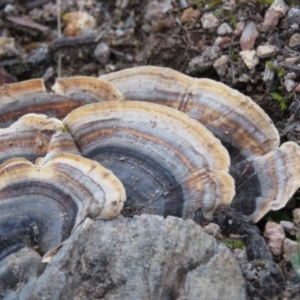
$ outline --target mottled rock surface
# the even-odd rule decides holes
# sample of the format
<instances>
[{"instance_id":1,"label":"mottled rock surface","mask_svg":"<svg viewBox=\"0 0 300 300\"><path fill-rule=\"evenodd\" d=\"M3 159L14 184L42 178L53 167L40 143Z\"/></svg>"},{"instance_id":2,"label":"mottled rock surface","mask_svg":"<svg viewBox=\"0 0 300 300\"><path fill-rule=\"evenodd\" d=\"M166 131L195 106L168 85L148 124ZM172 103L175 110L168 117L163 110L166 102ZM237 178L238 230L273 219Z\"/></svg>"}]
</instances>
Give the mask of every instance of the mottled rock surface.
<instances>
[{"instance_id":1,"label":"mottled rock surface","mask_svg":"<svg viewBox=\"0 0 300 300\"><path fill-rule=\"evenodd\" d=\"M246 299L245 283L237 262L231 251L224 244L218 244L214 238L205 233L203 229L192 221L186 221L172 217L165 219L159 216L143 215L132 219L120 217L111 221L92 221L88 219L82 224L68 240L46 269L42 276L32 282L23 289L20 295L20 299L52 299L157 299L220 299L220 295L225 299Z\"/></svg>"}]
</instances>

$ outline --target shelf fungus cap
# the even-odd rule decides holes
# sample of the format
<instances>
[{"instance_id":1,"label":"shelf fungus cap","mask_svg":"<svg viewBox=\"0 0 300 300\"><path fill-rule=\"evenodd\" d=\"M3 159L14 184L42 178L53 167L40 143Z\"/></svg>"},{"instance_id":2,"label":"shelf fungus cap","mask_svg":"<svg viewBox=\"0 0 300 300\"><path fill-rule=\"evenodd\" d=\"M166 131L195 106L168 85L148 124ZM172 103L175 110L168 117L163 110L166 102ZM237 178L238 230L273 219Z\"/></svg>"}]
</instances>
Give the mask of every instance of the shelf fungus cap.
<instances>
[{"instance_id":1,"label":"shelf fungus cap","mask_svg":"<svg viewBox=\"0 0 300 300\"><path fill-rule=\"evenodd\" d=\"M101 76L100 79L106 80L116 86L122 93L126 100L135 100L151 102L166 105L184 112L204 125L227 146L229 144L229 151L233 149L245 158L261 156L278 147L279 143L279 135L271 120L261 108L249 98L219 82L207 79L195 79L167 68L148 66L127 69ZM231 154L231 159L235 159L234 154Z\"/></svg>"},{"instance_id":2,"label":"shelf fungus cap","mask_svg":"<svg viewBox=\"0 0 300 300\"><path fill-rule=\"evenodd\" d=\"M56 94L65 95L73 98L74 99L85 101L86 98L93 99L89 102L115 101L120 101L124 100L124 98L120 91L107 81L101 80L97 78L89 77L79 76L77 77L61 78L57 78L55 84L52 89Z\"/></svg>"},{"instance_id":3,"label":"shelf fungus cap","mask_svg":"<svg viewBox=\"0 0 300 300\"><path fill-rule=\"evenodd\" d=\"M62 130L64 126L60 120L54 118L50 118L44 115L32 114L27 114L14 123L10 127L4 128L0 128L0 164L11 158L22 157L34 162L38 157L42 157L46 155L48 148L49 141L51 140L53 134Z\"/></svg>"},{"instance_id":4,"label":"shelf fungus cap","mask_svg":"<svg viewBox=\"0 0 300 300\"><path fill-rule=\"evenodd\" d=\"M282 144L279 148L272 151L263 156L257 158L249 164L244 174L240 174L241 176L240 185L236 197L233 201L232 205L240 211L247 215L255 222L259 221L265 214L271 210L277 210L285 206L288 201L300 186L300 146L293 142L287 142ZM255 194L255 198L248 197L249 194Z\"/></svg>"},{"instance_id":5,"label":"shelf fungus cap","mask_svg":"<svg viewBox=\"0 0 300 300\"><path fill-rule=\"evenodd\" d=\"M7 127L24 115L30 113L37 113L60 119L65 117L69 112L76 108L89 103L104 101L119 100L123 100L122 94L114 87L109 83L95 78L81 77L58 79L53 87L54 93L48 93L45 88L43 81L41 79L37 79L5 85L0 88L0 127Z\"/></svg>"},{"instance_id":6,"label":"shelf fungus cap","mask_svg":"<svg viewBox=\"0 0 300 300\"><path fill-rule=\"evenodd\" d=\"M228 173L230 162L228 152L214 136L204 126L180 112L165 106L149 103L134 101L114 101L87 105L71 112L63 121L83 156L97 161L113 171L125 186L127 197L126 205L134 208L141 207L143 212L179 216L185 218L193 217L194 212L201 207L205 213L211 212L219 205L229 205L234 194L234 181Z\"/></svg>"},{"instance_id":7,"label":"shelf fungus cap","mask_svg":"<svg viewBox=\"0 0 300 300\"><path fill-rule=\"evenodd\" d=\"M96 162L73 154L63 154L54 157L42 166L35 165L23 158L12 159L0 165L0 264L0 283L6 275L11 273L9 261L11 256L26 249L37 250L41 256L48 251L57 246L70 235L73 229L87 217L95 219L109 219L118 215L126 198L124 187L111 171L107 170ZM20 257L20 267L33 268L34 274L40 269L37 265L28 265L27 257L31 262L34 255Z\"/></svg>"}]
</instances>

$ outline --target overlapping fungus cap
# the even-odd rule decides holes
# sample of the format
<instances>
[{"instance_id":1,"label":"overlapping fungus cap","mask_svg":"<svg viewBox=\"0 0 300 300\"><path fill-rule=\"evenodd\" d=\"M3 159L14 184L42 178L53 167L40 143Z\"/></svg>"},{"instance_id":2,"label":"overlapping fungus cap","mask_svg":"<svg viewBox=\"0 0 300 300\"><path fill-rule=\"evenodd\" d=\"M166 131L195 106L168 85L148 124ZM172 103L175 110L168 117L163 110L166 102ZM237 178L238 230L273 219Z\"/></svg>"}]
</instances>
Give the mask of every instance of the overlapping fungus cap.
<instances>
[{"instance_id":1,"label":"overlapping fungus cap","mask_svg":"<svg viewBox=\"0 0 300 300\"><path fill-rule=\"evenodd\" d=\"M197 209L202 208L206 213L211 212L219 205L229 205L234 194L234 182L227 172L230 164L228 153L218 140L202 125L179 111L163 106L150 103L130 101L123 101L119 102L105 102L87 105L71 112L63 121L83 156L98 161L113 172L121 180L125 187L127 195L126 206L141 207L144 212L157 213L163 215L179 216L185 218L192 217Z\"/></svg>"},{"instance_id":2,"label":"overlapping fungus cap","mask_svg":"<svg viewBox=\"0 0 300 300\"><path fill-rule=\"evenodd\" d=\"M75 77L70 80L69 78L62 79L58 79L53 88L56 93L48 93L45 88L43 81L40 79L35 79L27 81L10 84L6 84L0 87L0 127L7 127L24 115L30 113L37 113L44 114L50 117L63 118L72 110L85 104L102 101L123 100L122 94L108 82L86 77Z\"/></svg>"},{"instance_id":3,"label":"overlapping fungus cap","mask_svg":"<svg viewBox=\"0 0 300 300\"><path fill-rule=\"evenodd\" d=\"M62 130L64 126L60 120L54 118L50 118L44 115L32 114L27 114L7 128L0 128L0 164L11 158L22 157L34 162L39 157L45 156L47 152L49 142L55 133Z\"/></svg>"},{"instance_id":4,"label":"overlapping fungus cap","mask_svg":"<svg viewBox=\"0 0 300 300\"><path fill-rule=\"evenodd\" d=\"M231 160L230 173L235 180L236 194L231 205L246 215L250 216L256 222L271 209L275 210L284 206L299 186L299 175L298 170L300 165L299 148L296 144L287 144L278 149L279 143L279 135L271 120L258 105L249 98L221 83L206 79L195 79L167 68L146 66L129 69L101 76L101 78L114 84L123 94L126 100L138 100L163 104L177 109L202 123L220 139L229 152Z\"/></svg>"},{"instance_id":5,"label":"overlapping fungus cap","mask_svg":"<svg viewBox=\"0 0 300 300\"><path fill-rule=\"evenodd\" d=\"M0 166L0 281L3 289L7 285L11 287L18 282L29 280L31 276L36 276L41 272L40 259L38 259L37 252L42 255L65 240L76 226L86 217L108 219L117 216L122 208L126 197L124 188L120 181L108 170L102 167L98 163L74 154L62 154L52 158L43 165L35 165L23 158L11 159Z\"/></svg>"},{"instance_id":6,"label":"overlapping fungus cap","mask_svg":"<svg viewBox=\"0 0 300 300\"><path fill-rule=\"evenodd\" d=\"M182 111L203 124L228 147L231 154L231 159L235 160L235 154L238 153L237 158L239 161L241 154L244 158L253 157L257 157L267 153L278 147L279 143L279 136L277 131L271 120L259 106L254 103L251 99L219 82L207 79L196 79L167 68L148 66L127 69L101 76L100 79L106 80L118 88L126 100L134 100L152 102L165 105Z\"/></svg>"},{"instance_id":7,"label":"overlapping fungus cap","mask_svg":"<svg viewBox=\"0 0 300 300\"><path fill-rule=\"evenodd\" d=\"M288 201L300 186L300 146L293 142L287 142L282 144L279 148L274 150L263 156L254 159L246 170L241 176L240 185L237 190L238 197L233 200L233 204L239 211L243 211L247 215L255 222L259 221L265 214L271 210L277 210L285 206ZM253 189L259 185L260 190L257 190L257 194L256 201L247 201L247 197L249 194L249 189ZM237 201L237 199L244 199L244 201Z\"/></svg>"}]
</instances>

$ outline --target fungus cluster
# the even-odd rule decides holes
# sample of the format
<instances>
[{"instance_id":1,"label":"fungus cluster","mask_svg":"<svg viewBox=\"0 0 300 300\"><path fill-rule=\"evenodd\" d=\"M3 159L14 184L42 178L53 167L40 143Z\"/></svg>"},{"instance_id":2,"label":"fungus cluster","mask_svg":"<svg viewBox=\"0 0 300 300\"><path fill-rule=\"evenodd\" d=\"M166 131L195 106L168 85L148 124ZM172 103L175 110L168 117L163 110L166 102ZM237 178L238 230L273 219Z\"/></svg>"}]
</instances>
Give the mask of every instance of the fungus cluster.
<instances>
[{"instance_id":1,"label":"fungus cluster","mask_svg":"<svg viewBox=\"0 0 300 300\"><path fill-rule=\"evenodd\" d=\"M208 216L220 205L232 205L255 222L271 209L282 208L300 185L300 147L292 141L279 146L279 135L271 120L251 99L220 83L205 79L195 79L166 68L148 66L129 69L103 76L99 79L84 77L58 79L51 92L47 92L41 80L32 80L0 87L0 171L0 290L14 287L17 283L26 281L42 272L41 257L60 245L86 217L108 219L118 216L127 195L126 206L140 209L144 212L188 218L193 218L195 212L200 209Z\"/></svg>"}]
</instances>

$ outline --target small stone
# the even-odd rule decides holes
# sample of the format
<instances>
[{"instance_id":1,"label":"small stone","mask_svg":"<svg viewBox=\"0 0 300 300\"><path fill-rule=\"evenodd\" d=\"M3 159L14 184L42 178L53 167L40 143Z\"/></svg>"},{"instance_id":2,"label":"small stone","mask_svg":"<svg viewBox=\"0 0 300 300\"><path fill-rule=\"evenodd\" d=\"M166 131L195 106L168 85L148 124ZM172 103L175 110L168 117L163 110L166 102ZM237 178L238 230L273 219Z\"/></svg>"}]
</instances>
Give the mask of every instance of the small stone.
<instances>
[{"instance_id":1,"label":"small stone","mask_svg":"<svg viewBox=\"0 0 300 300\"><path fill-rule=\"evenodd\" d=\"M190 8L185 9L182 14L180 20L182 24L189 23L191 23L200 17L201 13L198 9L194 9L193 7L188 7Z\"/></svg>"},{"instance_id":2,"label":"small stone","mask_svg":"<svg viewBox=\"0 0 300 300\"><path fill-rule=\"evenodd\" d=\"M218 27L217 32L218 35L226 35L232 33L232 29L230 25L229 24L225 22L226 23L223 23Z\"/></svg>"},{"instance_id":3,"label":"small stone","mask_svg":"<svg viewBox=\"0 0 300 300\"><path fill-rule=\"evenodd\" d=\"M297 252L298 247L298 243L289 239L285 239L283 243L283 257L286 261L290 262L294 257Z\"/></svg>"},{"instance_id":4,"label":"small stone","mask_svg":"<svg viewBox=\"0 0 300 300\"><path fill-rule=\"evenodd\" d=\"M293 222L297 225L295 226L300 227L300 208L295 208L297 209L294 209L292 213L293 215Z\"/></svg>"},{"instance_id":5,"label":"small stone","mask_svg":"<svg viewBox=\"0 0 300 300\"><path fill-rule=\"evenodd\" d=\"M67 36L77 36L81 34L84 30L91 29L95 28L95 27L97 23L95 18L91 15L85 12L69 12L64 15L62 19L65 24L64 33Z\"/></svg>"},{"instance_id":6,"label":"small stone","mask_svg":"<svg viewBox=\"0 0 300 300\"><path fill-rule=\"evenodd\" d=\"M261 58L268 58L273 57L276 53L277 51L275 46L271 45L260 45L262 46L258 46L256 52L258 57Z\"/></svg>"},{"instance_id":7,"label":"small stone","mask_svg":"<svg viewBox=\"0 0 300 300\"><path fill-rule=\"evenodd\" d=\"M296 86L297 85L295 81L291 79L287 79L284 81L284 85L285 89L289 92L292 92L293 90Z\"/></svg>"},{"instance_id":8,"label":"small stone","mask_svg":"<svg viewBox=\"0 0 300 300\"><path fill-rule=\"evenodd\" d=\"M296 235L297 231L297 228L293 222L287 221L280 221L280 225L283 227L284 231L291 235Z\"/></svg>"},{"instance_id":9,"label":"small stone","mask_svg":"<svg viewBox=\"0 0 300 300\"><path fill-rule=\"evenodd\" d=\"M201 18L202 27L211 31L218 27L220 25L220 21L219 20L214 14L210 13L205 13Z\"/></svg>"},{"instance_id":10,"label":"small stone","mask_svg":"<svg viewBox=\"0 0 300 300\"><path fill-rule=\"evenodd\" d=\"M290 38L289 43L289 47L294 47L299 45L300 43L300 34L298 33L293 34Z\"/></svg>"},{"instance_id":11,"label":"small stone","mask_svg":"<svg viewBox=\"0 0 300 300\"><path fill-rule=\"evenodd\" d=\"M204 227L205 232L211 235L212 235L218 239L223 239L219 225L218 225L214 223L210 223Z\"/></svg>"},{"instance_id":12,"label":"small stone","mask_svg":"<svg viewBox=\"0 0 300 300\"><path fill-rule=\"evenodd\" d=\"M264 21L262 27L262 31L266 32L273 31L276 27L280 19L286 14L289 9L289 6L282 0L275 0L271 6L268 9L265 14Z\"/></svg>"},{"instance_id":13,"label":"small stone","mask_svg":"<svg viewBox=\"0 0 300 300\"><path fill-rule=\"evenodd\" d=\"M245 82L245 83L249 82L250 78L247 74L242 74L239 78L238 80L241 82Z\"/></svg>"},{"instance_id":14,"label":"small stone","mask_svg":"<svg viewBox=\"0 0 300 300\"><path fill-rule=\"evenodd\" d=\"M218 46L222 48L226 45L231 43L232 42L232 38L228 36L223 36L225 37L218 36L220 37L217 37L214 43L215 46Z\"/></svg>"},{"instance_id":15,"label":"small stone","mask_svg":"<svg viewBox=\"0 0 300 300\"><path fill-rule=\"evenodd\" d=\"M94 51L94 55L97 60L103 65L107 64L109 60L110 53L110 49L108 45L106 43L102 42L97 45Z\"/></svg>"},{"instance_id":16,"label":"small stone","mask_svg":"<svg viewBox=\"0 0 300 300\"><path fill-rule=\"evenodd\" d=\"M299 93L300 93L300 84L297 84L297 85L294 90L294 92Z\"/></svg>"},{"instance_id":17,"label":"small stone","mask_svg":"<svg viewBox=\"0 0 300 300\"><path fill-rule=\"evenodd\" d=\"M284 79L292 79L292 80L296 79L297 75L293 72L291 72L287 73L284 77Z\"/></svg>"},{"instance_id":18,"label":"small stone","mask_svg":"<svg viewBox=\"0 0 300 300\"><path fill-rule=\"evenodd\" d=\"M254 23L255 22L249 22L246 26L241 36L240 41L240 45L242 50L249 50L253 49L255 42L256 38L260 35L259 34Z\"/></svg>"},{"instance_id":19,"label":"small stone","mask_svg":"<svg viewBox=\"0 0 300 300\"><path fill-rule=\"evenodd\" d=\"M285 239L285 234L282 225L278 224L274 222L268 221L265 226L264 236L267 240L270 251L276 256L278 256L282 254L283 248L283 242Z\"/></svg>"},{"instance_id":20,"label":"small stone","mask_svg":"<svg viewBox=\"0 0 300 300\"><path fill-rule=\"evenodd\" d=\"M11 5L12 4L7 4L4 9L4 11L7 15L8 14L16 13L16 9L15 6Z\"/></svg>"},{"instance_id":21,"label":"small stone","mask_svg":"<svg viewBox=\"0 0 300 300\"><path fill-rule=\"evenodd\" d=\"M298 8L291 8L288 12L286 19L288 24L291 25L296 24L300 24L300 9Z\"/></svg>"},{"instance_id":22,"label":"small stone","mask_svg":"<svg viewBox=\"0 0 300 300\"><path fill-rule=\"evenodd\" d=\"M6 57L10 57L19 55L19 51L16 49L15 44L15 39L13 38L4 37L0 37L0 58Z\"/></svg>"},{"instance_id":23,"label":"small stone","mask_svg":"<svg viewBox=\"0 0 300 300\"><path fill-rule=\"evenodd\" d=\"M245 22L243 21L239 22L238 22L234 31L233 32L234 35L236 36L240 36L244 30L245 26Z\"/></svg>"},{"instance_id":24,"label":"small stone","mask_svg":"<svg viewBox=\"0 0 300 300\"><path fill-rule=\"evenodd\" d=\"M189 62L188 67L186 71L189 74L197 73L198 72L202 72L211 68L213 65L216 59L217 59L221 56L221 52L220 47L216 46L205 46L203 51L201 55L195 57Z\"/></svg>"},{"instance_id":25,"label":"small stone","mask_svg":"<svg viewBox=\"0 0 300 300\"><path fill-rule=\"evenodd\" d=\"M213 66L217 72L220 77L226 76L228 65L228 60L229 62L228 55L222 55L221 57L217 59L213 65Z\"/></svg>"},{"instance_id":26,"label":"small stone","mask_svg":"<svg viewBox=\"0 0 300 300\"><path fill-rule=\"evenodd\" d=\"M246 51L241 51L239 54L243 60L248 69L253 69L259 62L259 60L257 56L256 55L256 51L254 50L244 50Z\"/></svg>"}]
</instances>

